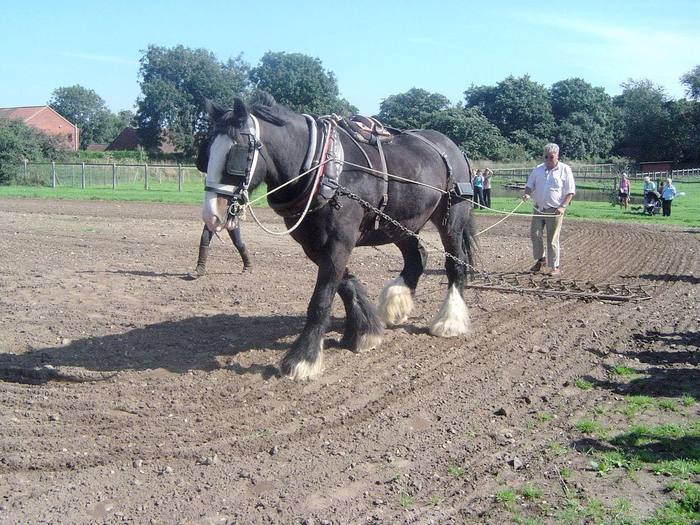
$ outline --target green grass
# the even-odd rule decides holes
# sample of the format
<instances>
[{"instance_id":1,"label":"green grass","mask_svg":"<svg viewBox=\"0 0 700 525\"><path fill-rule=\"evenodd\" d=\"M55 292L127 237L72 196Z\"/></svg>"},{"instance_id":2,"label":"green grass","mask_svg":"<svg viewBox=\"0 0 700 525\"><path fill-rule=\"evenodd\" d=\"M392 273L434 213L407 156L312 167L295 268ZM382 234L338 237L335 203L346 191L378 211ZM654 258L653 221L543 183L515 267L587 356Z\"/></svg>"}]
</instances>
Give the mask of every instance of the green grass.
<instances>
[{"instance_id":1,"label":"green grass","mask_svg":"<svg viewBox=\"0 0 700 525\"><path fill-rule=\"evenodd\" d=\"M591 382L581 378L579 378L575 380L575 385L580 389L586 391L592 389L593 385Z\"/></svg>"},{"instance_id":2,"label":"green grass","mask_svg":"<svg viewBox=\"0 0 700 525\"><path fill-rule=\"evenodd\" d=\"M659 400L657 404L659 405L657 406L663 410L665 410L675 412L678 410L678 406L676 401L672 399L665 399L663 400Z\"/></svg>"},{"instance_id":3,"label":"green grass","mask_svg":"<svg viewBox=\"0 0 700 525\"><path fill-rule=\"evenodd\" d=\"M700 474L700 420L687 424L637 425L609 440L609 444L614 450L597 453L598 471L605 473L614 468L626 468L630 470L637 470L644 468L656 474L686 477Z\"/></svg>"},{"instance_id":4,"label":"green grass","mask_svg":"<svg viewBox=\"0 0 700 525\"><path fill-rule=\"evenodd\" d=\"M631 420L638 414L643 411L654 406L654 399L648 396L638 395L636 396L628 396L626 405L623 409L623 413Z\"/></svg>"},{"instance_id":5,"label":"green grass","mask_svg":"<svg viewBox=\"0 0 700 525\"><path fill-rule=\"evenodd\" d=\"M149 190L145 190L142 183L118 185L115 190L111 186L101 187L88 187L84 189L69 187L60 187L54 188L43 186L0 186L0 197L75 200L131 201L170 203L201 204L203 196L203 188L200 182L183 185L183 192L178 191L177 183L153 184ZM251 200L257 198L266 192L265 186L261 186L255 190L251 196ZM266 199L255 202L255 207L267 207Z\"/></svg>"},{"instance_id":6,"label":"green grass","mask_svg":"<svg viewBox=\"0 0 700 525\"><path fill-rule=\"evenodd\" d=\"M666 489L676 498L656 511L654 516L644 521L644 525L695 525L700 522L700 485L696 483L684 482L673 482Z\"/></svg>"},{"instance_id":7,"label":"green grass","mask_svg":"<svg viewBox=\"0 0 700 525\"><path fill-rule=\"evenodd\" d=\"M516 493L512 490L507 489L500 491L496 494L496 501L504 505L507 509L511 509L516 499Z\"/></svg>"},{"instance_id":8,"label":"green grass","mask_svg":"<svg viewBox=\"0 0 700 525\"><path fill-rule=\"evenodd\" d=\"M617 365L611 368L611 372L615 375L622 376L631 376L636 374L637 372L635 370L625 366L621 365Z\"/></svg>"},{"instance_id":9,"label":"green grass","mask_svg":"<svg viewBox=\"0 0 700 525\"><path fill-rule=\"evenodd\" d=\"M543 494L543 490L538 487L531 485L525 485L520 488L519 492L521 496L527 500L533 501L541 498Z\"/></svg>"},{"instance_id":10,"label":"green grass","mask_svg":"<svg viewBox=\"0 0 700 525\"><path fill-rule=\"evenodd\" d=\"M448 467L448 474L453 477L455 478L459 478L463 476L465 472L463 468L455 465L452 465Z\"/></svg>"},{"instance_id":11,"label":"green grass","mask_svg":"<svg viewBox=\"0 0 700 525\"><path fill-rule=\"evenodd\" d=\"M558 522L566 525L583 524L630 525L639 523L637 519L632 515L630 502L626 500L617 500L609 508L599 501L594 499L589 499L584 505L574 498L570 498L557 515Z\"/></svg>"},{"instance_id":12,"label":"green grass","mask_svg":"<svg viewBox=\"0 0 700 525\"><path fill-rule=\"evenodd\" d=\"M689 407L695 404L696 402L695 398L693 396L689 395L686 394L681 397L681 404L685 407Z\"/></svg>"},{"instance_id":13,"label":"green grass","mask_svg":"<svg viewBox=\"0 0 700 525\"><path fill-rule=\"evenodd\" d=\"M574 426L580 433L594 435L597 437L604 437L607 433L607 429L597 422L592 420L585 419L578 421Z\"/></svg>"},{"instance_id":14,"label":"green grass","mask_svg":"<svg viewBox=\"0 0 700 525\"><path fill-rule=\"evenodd\" d=\"M407 509L412 507L413 505L413 497L405 491L401 491L399 494L399 504L402 508Z\"/></svg>"}]
</instances>

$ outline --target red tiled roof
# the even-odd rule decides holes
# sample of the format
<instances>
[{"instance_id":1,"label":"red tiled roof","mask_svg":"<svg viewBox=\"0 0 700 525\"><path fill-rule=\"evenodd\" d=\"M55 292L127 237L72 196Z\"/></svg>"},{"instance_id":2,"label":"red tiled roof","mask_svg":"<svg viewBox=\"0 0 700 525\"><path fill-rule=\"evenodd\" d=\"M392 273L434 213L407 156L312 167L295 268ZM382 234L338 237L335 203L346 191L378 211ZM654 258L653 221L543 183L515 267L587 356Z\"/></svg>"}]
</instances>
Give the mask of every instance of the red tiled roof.
<instances>
[{"instance_id":1,"label":"red tiled roof","mask_svg":"<svg viewBox=\"0 0 700 525\"><path fill-rule=\"evenodd\" d=\"M32 106L18 107L0 108L0 118L15 119L20 119L27 123L40 113L47 110L53 113L65 121L71 126L75 127L75 125L48 105L41 106Z\"/></svg>"}]
</instances>

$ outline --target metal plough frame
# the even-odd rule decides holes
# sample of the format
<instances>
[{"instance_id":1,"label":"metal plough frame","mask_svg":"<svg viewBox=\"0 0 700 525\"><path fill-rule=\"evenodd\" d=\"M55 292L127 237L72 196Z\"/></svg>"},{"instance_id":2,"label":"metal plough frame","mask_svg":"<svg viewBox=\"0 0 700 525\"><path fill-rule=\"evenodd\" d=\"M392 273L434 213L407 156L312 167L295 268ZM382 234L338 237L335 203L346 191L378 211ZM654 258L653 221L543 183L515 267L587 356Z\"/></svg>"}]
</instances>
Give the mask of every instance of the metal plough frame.
<instances>
[{"instance_id":1,"label":"metal plough frame","mask_svg":"<svg viewBox=\"0 0 700 525\"><path fill-rule=\"evenodd\" d=\"M587 281L554 279L534 274L501 273L494 273L478 272L470 282L464 286L468 288L498 291L502 292L536 294L568 298L586 299L618 302L625 301L644 301L652 298L646 287L640 285L632 286L624 284L598 284Z\"/></svg>"}]
</instances>

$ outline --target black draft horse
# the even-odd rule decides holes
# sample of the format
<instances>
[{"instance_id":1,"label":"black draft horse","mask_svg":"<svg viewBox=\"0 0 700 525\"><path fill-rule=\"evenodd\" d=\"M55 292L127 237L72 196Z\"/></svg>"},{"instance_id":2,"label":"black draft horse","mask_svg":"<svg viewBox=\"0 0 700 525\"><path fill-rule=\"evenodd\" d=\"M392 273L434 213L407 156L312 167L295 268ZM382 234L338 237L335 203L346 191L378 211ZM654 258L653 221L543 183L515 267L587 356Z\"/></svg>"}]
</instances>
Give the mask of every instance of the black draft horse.
<instances>
[{"instance_id":1,"label":"black draft horse","mask_svg":"<svg viewBox=\"0 0 700 525\"><path fill-rule=\"evenodd\" d=\"M470 181L470 168L460 149L448 138L434 130L418 130L398 134L383 145L388 182L375 171L360 168L371 162L376 168L382 160L376 147L353 140L349 134L335 132L332 138L342 146L344 160L333 158L340 172L336 180L340 187L365 201L350 198L346 192L338 192L328 200L318 194L318 169L300 178L312 143L309 137L313 126L310 116L298 114L276 103L269 94L248 109L242 100L236 99L232 110L210 103L206 104L212 126L210 138L199 151L198 166L206 170L206 186L202 217L210 231L217 231L235 223L233 217L242 187L247 184L251 190L264 181L269 191L280 189L267 197L271 207L283 217L288 229L304 217L291 234L319 269L303 330L281 361L280 372L293 379L313 378L321 373L323 365L323 339L329 323L332 301L338 292L347 313L341 344L356 352L379 347L385 326L399 325L407 319L413 307L413 296L425 264L424 251L417 238L406 233L376 213L384 194L389 194L383 212L411 231L419 232L429 220L437 227L445 251L457 259L445 257L445 267L449 283L446 298L431 324L430 334L443 337L461 336L470 333L469 315L462 294L474 245L471 201L458 197L449 186ZM346 266L355 246L374 246L394 243L403 255L404 265L399 276L386 284L380 296L378 309L370 301L364 288ZM233 150L243 151L243 164L247 164L247 177L233 176L230 166L237 163ZM311 201L310 213L301 215L307 198ZM327 158L338 152L338 143L326 151Z\"/></svg>"}]
</instances>

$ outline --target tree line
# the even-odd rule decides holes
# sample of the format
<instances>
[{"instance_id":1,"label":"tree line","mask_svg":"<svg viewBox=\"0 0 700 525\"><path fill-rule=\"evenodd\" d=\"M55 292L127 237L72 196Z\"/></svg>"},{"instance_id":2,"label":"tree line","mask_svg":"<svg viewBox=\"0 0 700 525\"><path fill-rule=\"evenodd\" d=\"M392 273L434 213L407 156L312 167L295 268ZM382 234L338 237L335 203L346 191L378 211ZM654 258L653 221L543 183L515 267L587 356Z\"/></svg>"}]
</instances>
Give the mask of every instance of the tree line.
<instances>
[{"instance_id":1,"label":"tree line","mask_svg":"<svg viewBox=\"0 0 700 525\"><path fill-rule=\"evenodd\" d=\"M463 100L454 103L442 94L416 88L383 98L377 117L387 125L399 128L431 128L443 132L463 148L471 158L501 161L524 161L539 157L543 143L557 141L565 158L592 161L608 161L620 156L635 161L669 160L689 163L700 161L700 64L680 78L689 97L675 101L649 79L629 80L621 84L622 93L614 97L580 78L563 79L548 88L525 75L520 77L509 76L495 85L472 85L465 89ZM332 113L347 115L357 112L357 108L341 96L335 73L324 68L320 59L299 53L267 52L254 67L239 56L221 62L211 51L180 46L166 47L150 45L140 59L139 80L141 93L136 102L136 111L111 112L97 92L82 86L58 87L48 104L81 129L81 149L94 142L111 142L125 125L135 125L147 150L156 150L163 139L163 129L184 158L192 158L207 129L205 99L232 106L234 97L248 98L258 90L269 92L280 103L296 111L319 115ZM28 158L37 155L51 156L51 142L17 151L21 139L8 140L8 136L17 135L17 124L0 123L0 158L18 154Z\"/></svg>"}]
</instances>

